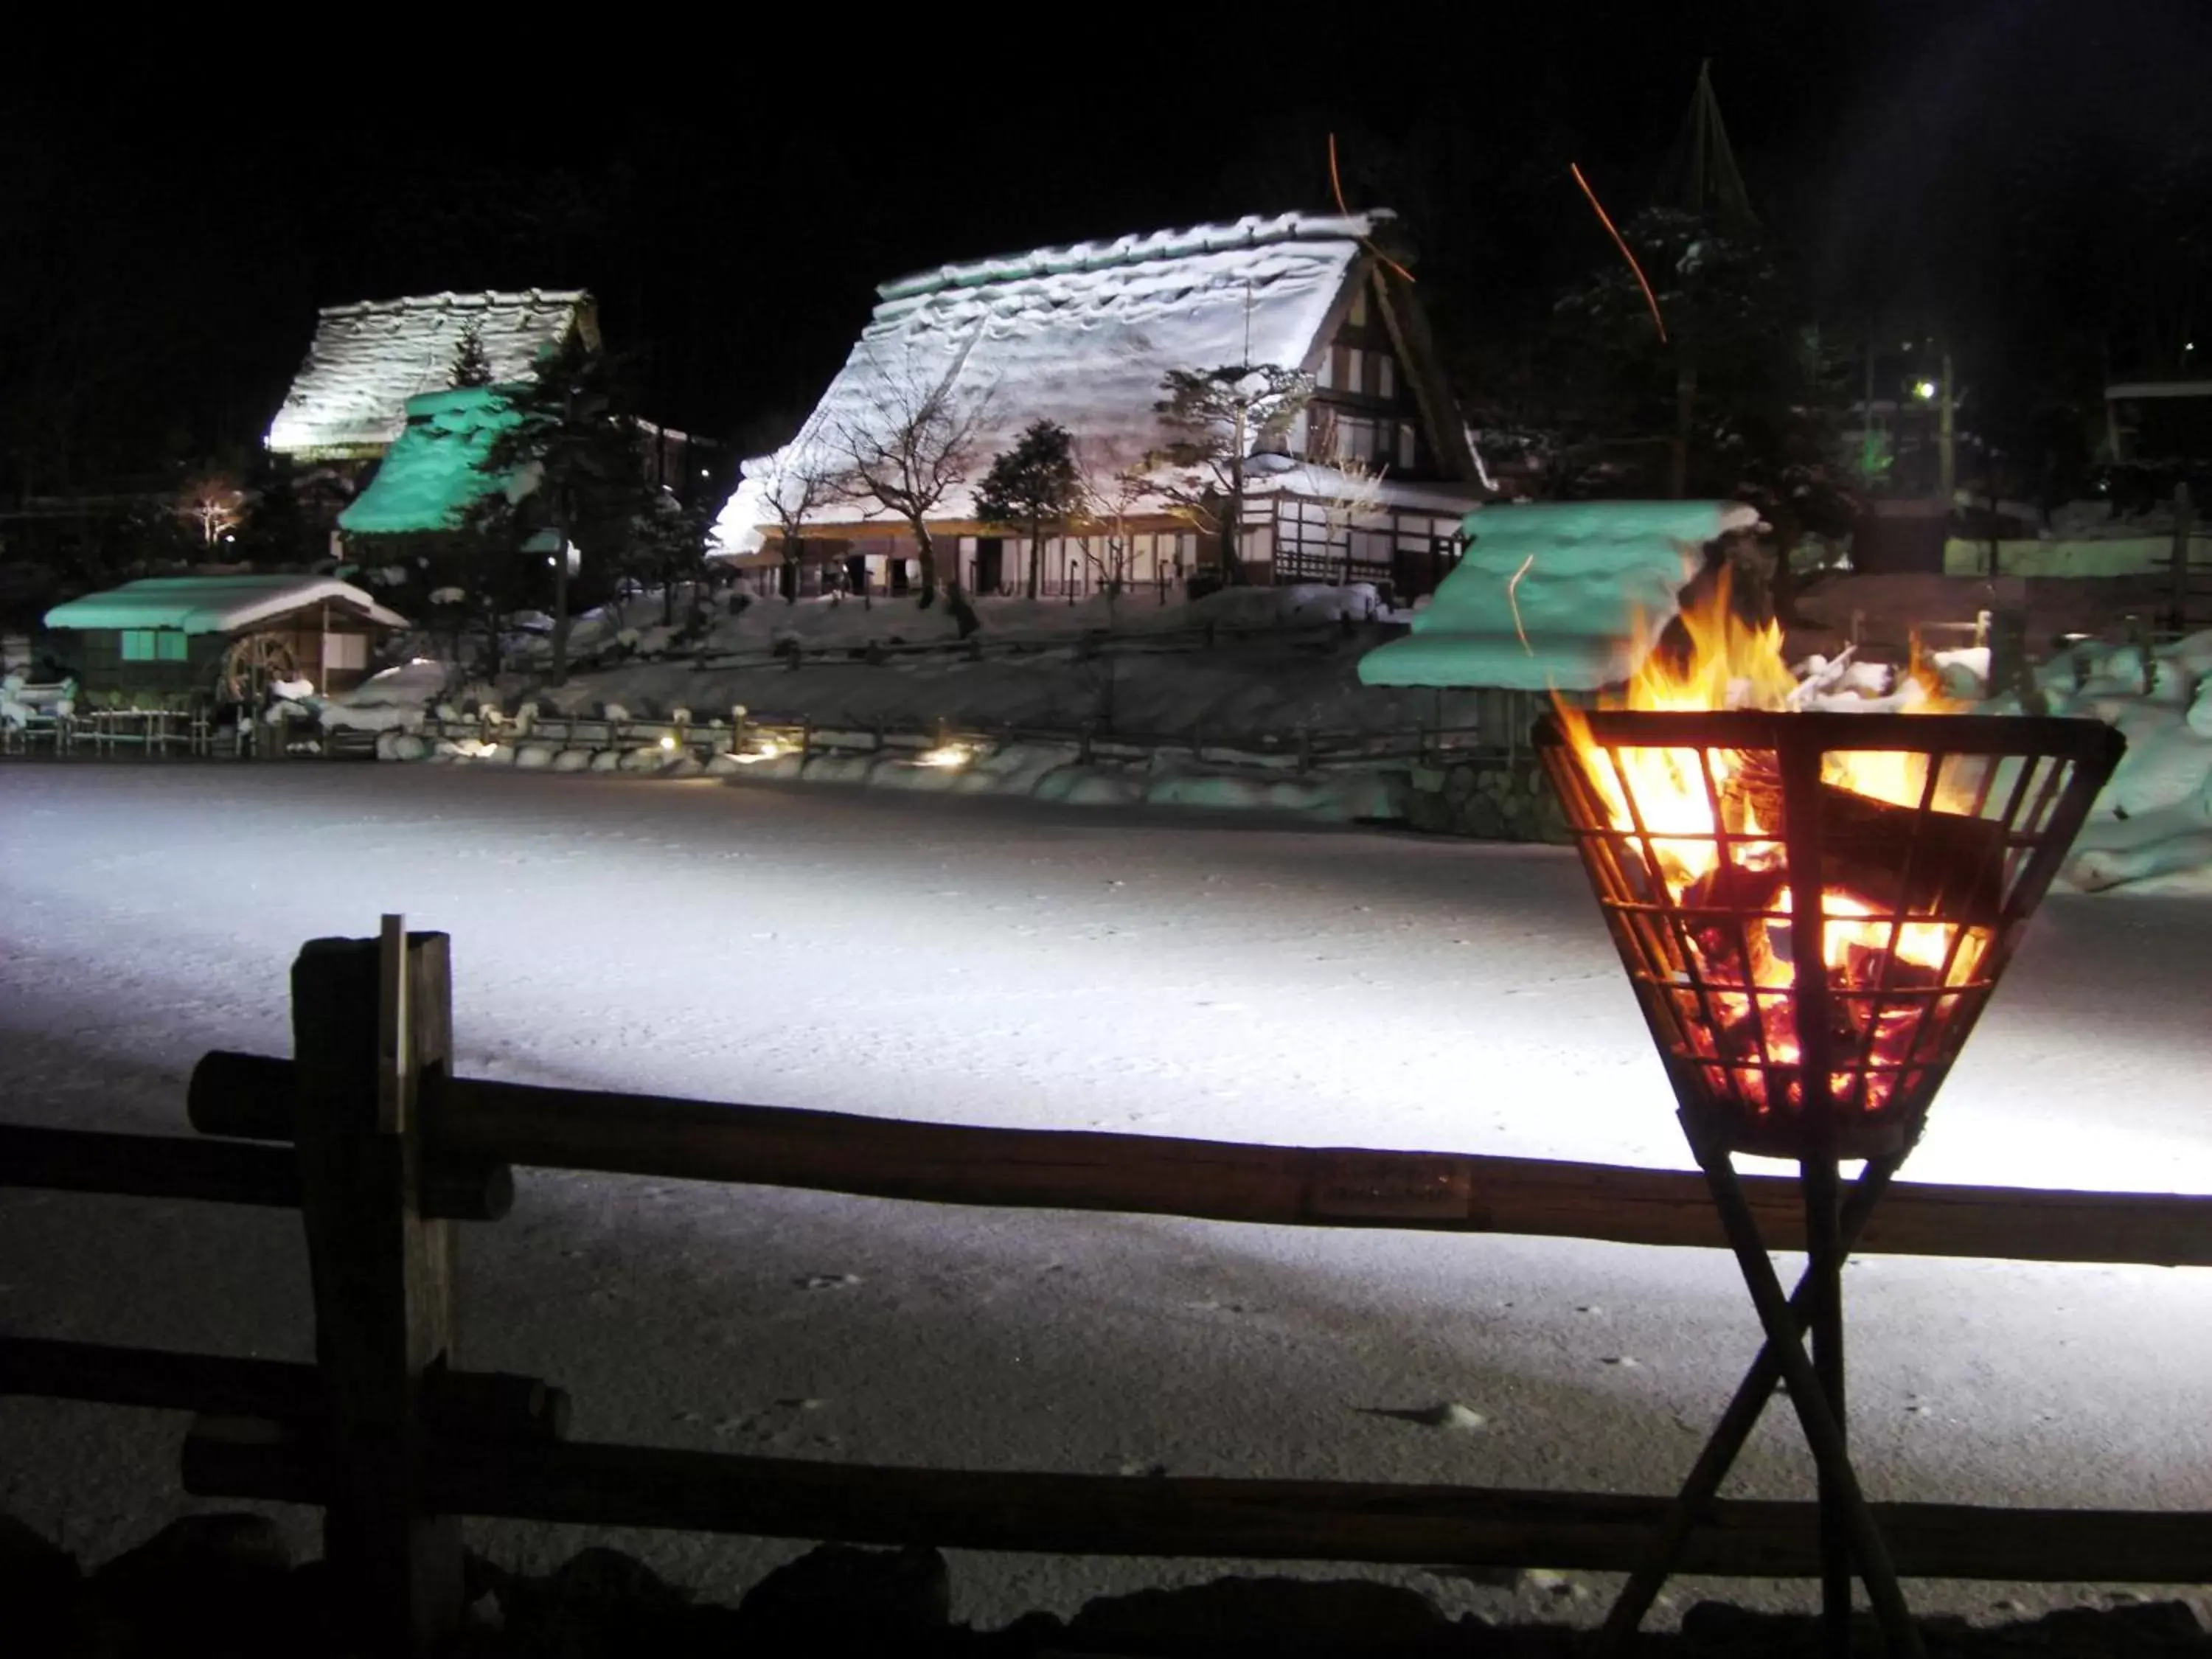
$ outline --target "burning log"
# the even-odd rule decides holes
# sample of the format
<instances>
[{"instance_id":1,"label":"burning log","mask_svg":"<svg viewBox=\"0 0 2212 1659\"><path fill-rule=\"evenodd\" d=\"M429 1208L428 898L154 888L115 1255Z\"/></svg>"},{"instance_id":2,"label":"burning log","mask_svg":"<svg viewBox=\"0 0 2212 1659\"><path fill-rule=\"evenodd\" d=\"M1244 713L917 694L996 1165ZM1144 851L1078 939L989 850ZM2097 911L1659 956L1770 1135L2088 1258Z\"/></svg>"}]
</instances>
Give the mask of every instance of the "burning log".
<instances>
[{"instance_id":1,"label":"burning log","mask_svg":"<svg viewBox=\"0 0 2212 1659\"><path fill-rule=\"evenodd\" d=\"M1818 787L1820 871L1824 888L1845 891L1864 902L1877 918L1921 917L1972 926L1991 926L2000 913L2003 894L2005 831L2002 823L1990 819L1894 803L1830 781ZM1743 767L1729 781L1764 824L1785 823L1781 778L1771 754L1747 755Z\"/></svg>"}]
</instances>

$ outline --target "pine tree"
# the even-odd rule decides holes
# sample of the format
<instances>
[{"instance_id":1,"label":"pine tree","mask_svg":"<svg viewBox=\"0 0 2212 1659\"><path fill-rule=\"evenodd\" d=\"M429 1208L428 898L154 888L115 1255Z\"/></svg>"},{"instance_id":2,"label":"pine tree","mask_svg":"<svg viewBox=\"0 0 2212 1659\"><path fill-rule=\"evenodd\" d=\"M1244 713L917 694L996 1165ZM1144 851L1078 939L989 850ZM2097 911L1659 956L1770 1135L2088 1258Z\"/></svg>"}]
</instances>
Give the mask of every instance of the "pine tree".
<instances>
[{"instance_id":1,"label":"pine tree","mask_svg":"<svg viewBox=\"0 0 2212 1659\"><path fill-rule=\"evenodd\" d=\"M1170 370L1161 381L1165 396L1154 405L1161 423L1173 436L1147 459L1148 465L1182 474L1162 481L1161 492L1174 510L1201 530L1218 533L1223 579L1233 583L1243 580L1240 547L1249 458L1265 444L1280 441L1316 389L1313 376L1275 364L1237 364L1204 371Z\"/></svg>"},{"instance_id":2,"label":"pine tree","mask_svg":"<svg viewBox=\"0 0 2212 1659\"><path fill-rule=\"evenodd\" d=\"M615 367L602 352L573 332L560 346L541 356L533 378L502 395L520 419L492 441L478 466L489 475L504 479L534 476L536 485L515 504L515 511L529 529L553 531L551 680L557 684L565 681L570 624L568 547L577 544L618 568L626 562L638 519L648 509L650 495L642 439ZM497 513L506 492L494 491L483 510Z\"/></svg>"},{"instance_id":3,"label":"pine tree","mask_svg":"<svg viewBox=\"0 0 2212 1659\"><path fill-rule=\"evenodd\" d=\"M449 382L454 388L471 388L489 386L494 382L490 362L477 327L473 323L465 329L456 346L449 374Z\"/></svg>"},{"instance_id":4,"label":"pine tree","mask_svg":"<svg viewBox=\"0 0 2212 1659\"><path fill-rule=\"evenodd\" d=\"M1028 427L1012 448L996 456L979 486L975 501L976 516L987 522L1026 532L1030 544L1026 595L1034 601L1040 594L1043 540L1048 530L1060 527L1080 506L1084 492L1070 433L1055 422L1042 419Z\"/></svg>"}]
</instances>

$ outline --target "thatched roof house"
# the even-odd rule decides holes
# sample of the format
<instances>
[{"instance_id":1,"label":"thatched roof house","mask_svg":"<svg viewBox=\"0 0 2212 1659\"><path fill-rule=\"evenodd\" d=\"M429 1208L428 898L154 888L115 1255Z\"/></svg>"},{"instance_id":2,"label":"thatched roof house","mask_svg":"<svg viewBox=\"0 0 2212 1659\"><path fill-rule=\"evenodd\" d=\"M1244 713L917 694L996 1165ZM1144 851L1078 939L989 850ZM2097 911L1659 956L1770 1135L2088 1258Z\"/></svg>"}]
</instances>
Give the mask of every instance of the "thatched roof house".
<instances>
[{"instance_id":1,"label":"thatched roof house","mask_svg":"<svg viewBox=\"0 0 2212 1659\"><path fill-rule=\"evenodd\" d=\"M313 343L266 436L268 449L304 461L370 459L382 455L405 428L407 400L418 395L450 390L454 361L465 338L472 334L482 345L492 380L503 383L529 379L541 355L579 331L594 345L599 337L594 301L586 290L531 290L516 293L445 294L330 307L320 311Z\"/></svg>"},{"instance_id":2,"label":"thatched roof house","mask_svg":"<svg viewBox=\"0 0 2212 1659\"><path fill-rule=\"evenodd\" d=\"M777 532L773 499L793 477L837 470L848 435L933 392L978 412L971 475L947 492L931 527L960 541L965 582L988 590L1003 538L976 520L972 484L1032 422L1050 419L1073 433L1088 471L1104 475L1140 467L1166 437L1155 409L1170 369L1204 373L1228 365L1273 366L1314 374L1321 390L1279 446L1276 466L1255 478L1242 556L1254 575L1279 580L1403 574L1402 553L1426 562L1482 493L1481 473L1407 276L1376 245L1392 233L1389 214L1286 215L1053 247L933 270L882 284L874 315L803 428L781 452L750 462L717 526L725 556L744 562L776 556L763 544ZM844 502L809 519L828 544L896 561L912 550L897 523L866 502ZM1345 483L1333 463L1382 471L1385 478L1358 526L1325 526L1319 501ZM1196 539L1159 499L1136 503L1150 556L1189 571ZM1056 545L1046 562L1054 574L1080 564Z\"/></svg>"}]
</instances>

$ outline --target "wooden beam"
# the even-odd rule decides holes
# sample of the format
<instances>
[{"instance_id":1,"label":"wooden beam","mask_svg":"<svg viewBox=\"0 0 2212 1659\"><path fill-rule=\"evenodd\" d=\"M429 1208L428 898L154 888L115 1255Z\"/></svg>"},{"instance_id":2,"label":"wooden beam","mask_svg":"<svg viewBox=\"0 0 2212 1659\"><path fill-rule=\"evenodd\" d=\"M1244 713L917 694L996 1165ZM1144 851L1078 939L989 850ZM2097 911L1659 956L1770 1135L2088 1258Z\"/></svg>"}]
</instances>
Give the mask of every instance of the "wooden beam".
<instances>
[{"instance_id":1,"label":"wooden beam","mask_svg":"<svg viewBox=\"0 0 2212 1659\"><path fill-rule=\"evenodd\" d=\"M176 1198L281 1207L298 1207L300 1189L295 1158L289 1150L172 1136L147 1136L0 1124L0 1185L150 1198Z\"/></svg>"},{"instance_id":2,"label":"wooden beam","mask_svg":"<svg viewBox=\"0 0 2212 1659\"><path fill-rule=\"evenodd\" d=\"M588 1443L507 1446L440 1443L433 1461L432 1494L454 1513L611 1526L637 1526L802 1539L1070 1554L1205 1557L1622 1571L1635 1565L1669 1501L1661 1497L1340 1482L1108 1476L867 1466ZM2198 1583L2212 1555L2212 1515L1892 1504L1873 1507L1905 1576L2022 1582ZM184 1486L197 1496L301 1503L322 1501L321 1458L311 1440L276 1425L204 1419L185 1443ZM1719 1500L1690 1534L1679 1570L1723 1577L1811 1577L1820 1571L1816 1508L1809 1503Z\"/></svg>"},{"instance_id":3,"label":"wooden beam","mask_svg":"<svg viewBox=\"0 0 2212 1659\"><path fill-rule=\"evenodd\" d=\"M981 1127L465 1079L431 1080L427 1131L441 1161L459 1155L547 1167L765 1185L943 1203L1178 1215L1220 1221L1580 1237L1637 1244L1723 1249L1726 1243L1701 1177L1693 1173L1449 1153L1255 1146L1164 1137ZM1962 1187L1898 1182L1869 1227L1856 1253L2212 1267L2212 1197ZM282 1137L289 1121L288 1061L212 1053L193 1076L191 1116L202 1128ZM1778 1249L1802 1248L1802 1212L1793 1179L1747 1176L1743 1184L1764 1234Z\"/></svg>"},{"instance_id":4,"label":"wooden beam","mask_svg":"<svg viewBox=\"0 0 2212 1659\"><path fill-rule=\"evenodd\" d=\"M309 1422L319 1419L326 1406L321 1377L313 1365L291 1362L9 1336L0 1338L0 1394L73 1400L143 1408ZM435 1432L458 1437L553 1439L564 1433L570 1405L565 1392L533 1377L505 1373L441 1371L426 1380L426 1412Z\"/></svg>"}]
</instances>

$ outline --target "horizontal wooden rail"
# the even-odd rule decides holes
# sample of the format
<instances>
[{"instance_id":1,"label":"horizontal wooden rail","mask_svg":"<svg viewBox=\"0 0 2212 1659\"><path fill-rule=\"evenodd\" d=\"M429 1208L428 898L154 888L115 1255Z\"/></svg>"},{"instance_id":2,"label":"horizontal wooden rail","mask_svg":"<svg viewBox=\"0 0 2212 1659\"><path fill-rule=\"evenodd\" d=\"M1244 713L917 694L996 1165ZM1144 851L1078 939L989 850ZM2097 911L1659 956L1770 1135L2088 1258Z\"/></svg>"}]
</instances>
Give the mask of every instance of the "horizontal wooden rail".
<instances>
[{"instance_id":1,"label":"horizontal wooden rail","mask_svg":"<svg viewBox=\"0 0 2212 1659\"><path fill-rule=\"evenodd\" d=\"M1107 1476L854 1465L591 1443L437 1443L429 1457L431 1498L446 1513L871 1543L1060 1553L1235 1558L1622 1571L1638 1564L1669 1500L1658 1497L1316 1481ZM2212 1514L2011 1510L1918 1504L1874 1506L1900 1572L1911 1577L2027 1582L2197 1583L2212 1557ZM274 1424L203 1419L185 1443L184 1486L197 1496L302 1503L323 1502L325 1461L308 1434ZM1680 1570L1725 1577L1812 1577L1820 1572L1816 1506L1802 1503L1720 1500L1689 1535Z\"/></svg>"},{"instance_id":2,"label":"horizontal wooden rail","mask_svg":"<svg viewBox=\"0 0 2212 1659\"><path fill-rule=\"evenodd\" d=\"M1220 1221L1571 1237L1638 1244L1723 1248L1726 1243L1702 1176L1690 1173L1459 1154L1255 1146L1163 1137L968 1127L430 1076L424 1080L426 1133L438 1153L546 1167L785 1187L950 1204L1166 1214ZM2212 1266L2212 1197L2085 1193L1898 1183L1864 1232L1858 1252L2040 1261ZM291 1133L291 1061L216 1051L202 1058L190 1085L191 1121L207 1133L281 1140ZM1802 1248L1802 1204L1794 1179L1755 1176L1744 1182L1763 1231L1777 1249Z\"/></svg>"},{"instance_id":3,"label":"horizontal wooden rail","mask_svg":"<svg viewBox=\"0 0 2212 1659\"><path fill-rule=\"evenodd\" d=\"M148 1408L310 1423L321 1420L327 1407L324 1381L314 1365L290 1362L10 1336L0 1338L0 1395L21 1395ZM526 1375L461 1371L437 1373L425 1382L424 1409L434 1425L458 1438L554 1439L565 1431L570 1406L566 1392Z\"/></svg>"},{"instance_id":4,"label":"horizontal wooden rail","mask_svg":"<svg viewBox=\"0 0 2212 1659\"><path fill-rule=\"evenodd\" d=\"M146 1136L0 1124L0 1186L91 1192L146 1198L173 1198L295 1208L301 1203L296 1158L288 1150L173 1136Z\"/></svg>"},{"instance_id":5,"label":"horizontal wooden rail","mask_svg":"<svg viewBox=\"0 0 2212 1659\"><path fill-rule=\"evenodd\" d=\"M301 1197L296 1158L289 1151L178 1136L149 1136L0 1124L0 1185L148 1198L175 1198L297 1209ZM437 1160L423 1171L424 1213L442 1220L498 1220L511 1212L514 1193L511 1167L498 1160L464 1158Z\"/></svg>"}]
</instances>

